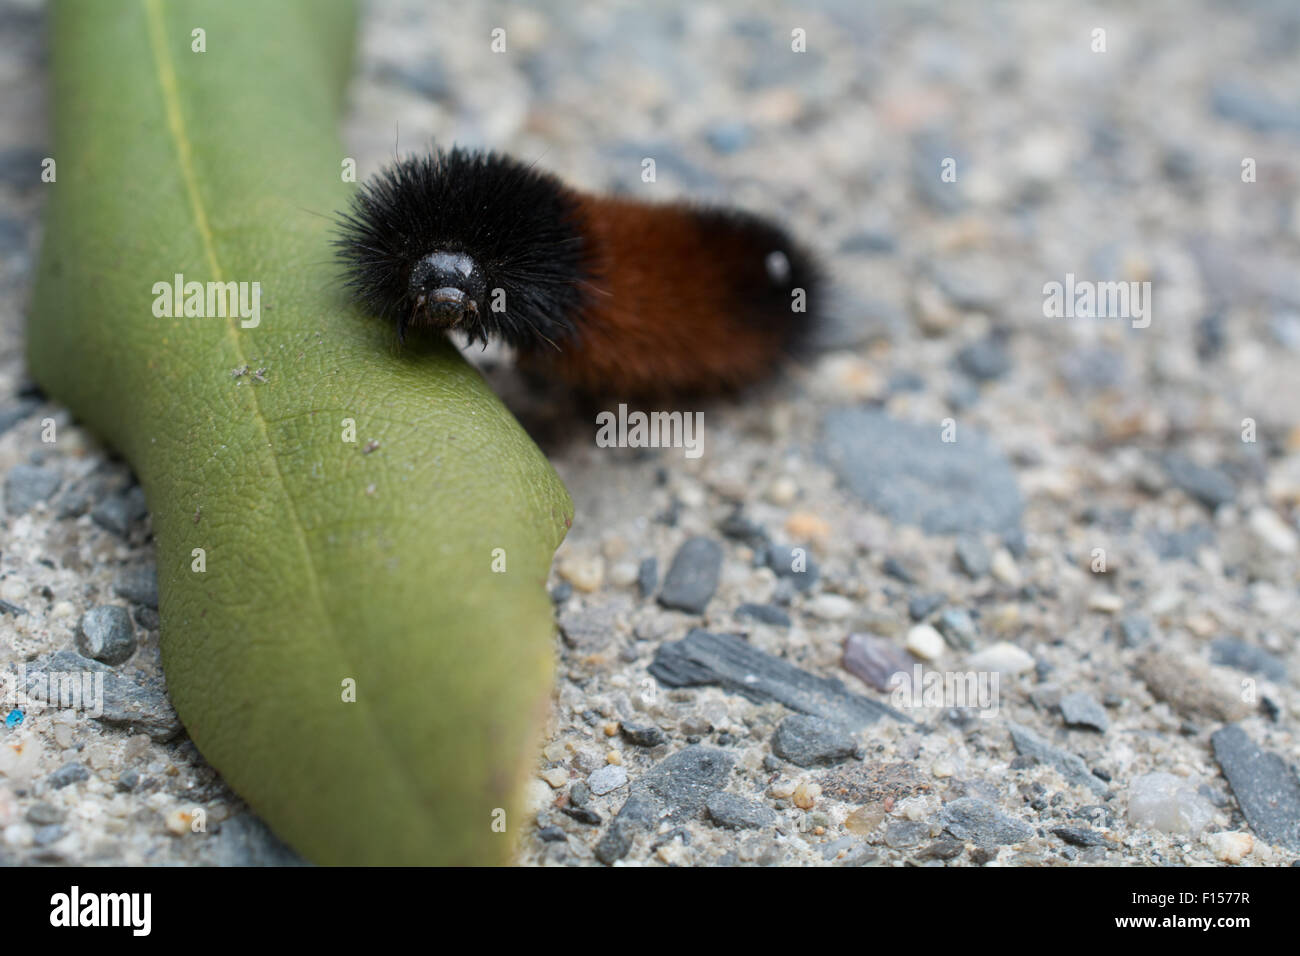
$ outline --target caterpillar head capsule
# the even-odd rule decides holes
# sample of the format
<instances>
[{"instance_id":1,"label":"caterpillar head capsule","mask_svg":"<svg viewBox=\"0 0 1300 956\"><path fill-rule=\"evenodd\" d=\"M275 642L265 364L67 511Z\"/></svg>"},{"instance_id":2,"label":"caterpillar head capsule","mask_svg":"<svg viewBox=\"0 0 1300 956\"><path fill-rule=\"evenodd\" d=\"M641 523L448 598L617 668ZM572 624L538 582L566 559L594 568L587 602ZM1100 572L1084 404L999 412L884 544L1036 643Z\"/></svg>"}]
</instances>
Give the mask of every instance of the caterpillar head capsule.
<instances>
[{"instance_id":1,"label":"caterpillar head capsule","mask_svg":"<svg viewBox=\"0 0 1300 956\"><path fill-rule=\"evenodd\" d=\"M423 324L438 328L447 329L477 320L484 301L486 290L482 272L471 257L462 253L435 251L418 260L412 269L408 284L408 294L414 310L405 324Z\"/></svg>"}]
</instances>

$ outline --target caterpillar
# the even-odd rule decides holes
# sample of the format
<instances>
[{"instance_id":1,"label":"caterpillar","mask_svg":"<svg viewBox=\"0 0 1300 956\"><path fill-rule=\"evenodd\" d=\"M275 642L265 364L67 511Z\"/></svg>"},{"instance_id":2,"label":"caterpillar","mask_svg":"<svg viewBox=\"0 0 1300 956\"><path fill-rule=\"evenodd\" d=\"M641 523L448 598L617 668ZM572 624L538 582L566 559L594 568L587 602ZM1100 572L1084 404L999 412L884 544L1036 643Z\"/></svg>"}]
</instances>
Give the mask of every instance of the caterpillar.
<instances>
[{"instance_id":1,"label":"caterpillar","mask_svg":"<svg viewBox=\"0 0 1300 956\"><path fill-rule=\"evenodd\" d=\"M502 154L454 149L400 159L361 186L339 219L335 246L350 291L363 310L395 324L398 341L421 329L458 330L472 343L498 340L514 348L520 362L588 394L640 396L728 391L764 378L805 341L816 319L823 279L815 257L774 222L744 211L678 202L656 203L593 195L571 188L555 176Z\"/></svg>"}]
</instances>

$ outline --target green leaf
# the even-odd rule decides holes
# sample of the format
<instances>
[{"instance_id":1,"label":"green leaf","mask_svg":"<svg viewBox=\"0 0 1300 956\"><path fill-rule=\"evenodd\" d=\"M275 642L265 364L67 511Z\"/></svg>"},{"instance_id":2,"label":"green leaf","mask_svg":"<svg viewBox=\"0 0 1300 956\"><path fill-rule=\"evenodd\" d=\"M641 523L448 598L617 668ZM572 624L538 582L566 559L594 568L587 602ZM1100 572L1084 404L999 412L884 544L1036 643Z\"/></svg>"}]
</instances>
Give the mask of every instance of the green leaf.
<instances>
[{"instance_id":1,"label":"green leaf","mask_svg":"<svg viewBox=\"0 0 1300 956\"><path fill-rule=\"evenodd\" d=\"M395 346L392 330L347 305L331 259L329 218L350 196L336 133L357 17L351 4L304 0L110 3L81 0L54 7L52 29L57 179L49 188L47 228L29 330L29 367L43 387L131 462L151 506L158 557L164 667L175 708L201 752L282 837L316 862L360 864L492 863L507 860L521 820L516 804L549 697L553 625L544 583L552 555L571 519L571 502L549 464L480 378L445 342ZM260 282L261 324L246 329L239 317L155 317L156 285L180 273L187 281ZM356 442L344 442L346 419L355 420ZM195 29L202 29L206 52L194 52ZM348 680L355 681L356 702L343 701ZM493 572L494 555L505 557L506 573ZM201 548L207 570L193 570Z\"/></svg>"}]
</instances>

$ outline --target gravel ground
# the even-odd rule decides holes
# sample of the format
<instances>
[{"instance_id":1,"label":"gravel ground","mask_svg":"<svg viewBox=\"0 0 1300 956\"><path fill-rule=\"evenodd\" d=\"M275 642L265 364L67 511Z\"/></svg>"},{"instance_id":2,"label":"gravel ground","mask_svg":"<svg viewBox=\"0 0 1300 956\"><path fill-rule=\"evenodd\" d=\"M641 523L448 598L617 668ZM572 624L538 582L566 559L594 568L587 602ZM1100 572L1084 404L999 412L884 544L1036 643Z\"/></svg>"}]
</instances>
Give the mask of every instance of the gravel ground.
<instances>
[{"instance_id":1,"label":"gravel ground","mask_svg":"<svg viewBox=\"0 0 1300 956\"><path fill-rule=\"evenodd\" d=\"M472 356L545 447L575 498L578 517L553 571L559 681L518 856L522 864L1047 865L1291 865L1300 859L1300 625L1300 200L1300 11L1289 3L1027 4L709 6L665 14L591 2L530 11L498 2L433 11L414 1L370 5L345 139L364 173L428 139L507 149L590 189L723 200L780 217L825 256L838 301L815 354L742 399L675 410L704 413L703 451L596 447L592 418L522 382L497 351ZM287 863L295 860L208 767L176 723L161 687L149 517L129 471L30 386L22 364L22 326L39 232L47 86L39 4L0 3L0 456L5 505L0 536L0 664L52 669L76 649L104 661L104 715L48 710L0 728L0 863ZM1069 279L1150 289L1125 312L1046 318L1044 285ZM898 670L922 677L913 699L887 683ZM487 50L494 27L506 28L506 53ZM955 697L962 674L987 697ZM656 159L656 182L642 182L642 158ZM791 51L793 29L806 30L806 53Z\"/></svg>"}]
</instances>

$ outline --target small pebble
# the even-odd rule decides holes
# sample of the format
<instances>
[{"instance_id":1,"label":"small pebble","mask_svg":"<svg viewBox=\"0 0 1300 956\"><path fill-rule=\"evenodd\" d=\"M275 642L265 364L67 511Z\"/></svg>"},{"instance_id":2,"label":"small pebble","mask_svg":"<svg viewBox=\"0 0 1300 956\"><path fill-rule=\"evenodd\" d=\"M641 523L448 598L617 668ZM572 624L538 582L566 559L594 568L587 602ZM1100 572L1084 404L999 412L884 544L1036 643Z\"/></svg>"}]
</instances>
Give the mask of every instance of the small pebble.
<instances>
[{"instance_id":1,"label":"small pebble","mask_svg":"<svg viewBox=\"0 0 1300 956\"><path fill-rule=\"evenodd\" d=\"M941 634L933 627L927 624L920 624L911 628L908 632L904 647L910 652L923 660L931 661L936 660L944 654L946 645Z\"/></svg>"},{"instance_id":2,"label":"small pebble","mask_svg":"<svg viewBox=\"0 0 1300 956\"><path fill-rule=\"evenodd\" d=\"M120 664L130 658L136 649L136 637L129 612L123 607L112 605L104 605L90 609L82 617L77 635L77 648L83 655L110 665Z\"/></svg>"}]
</instances>

